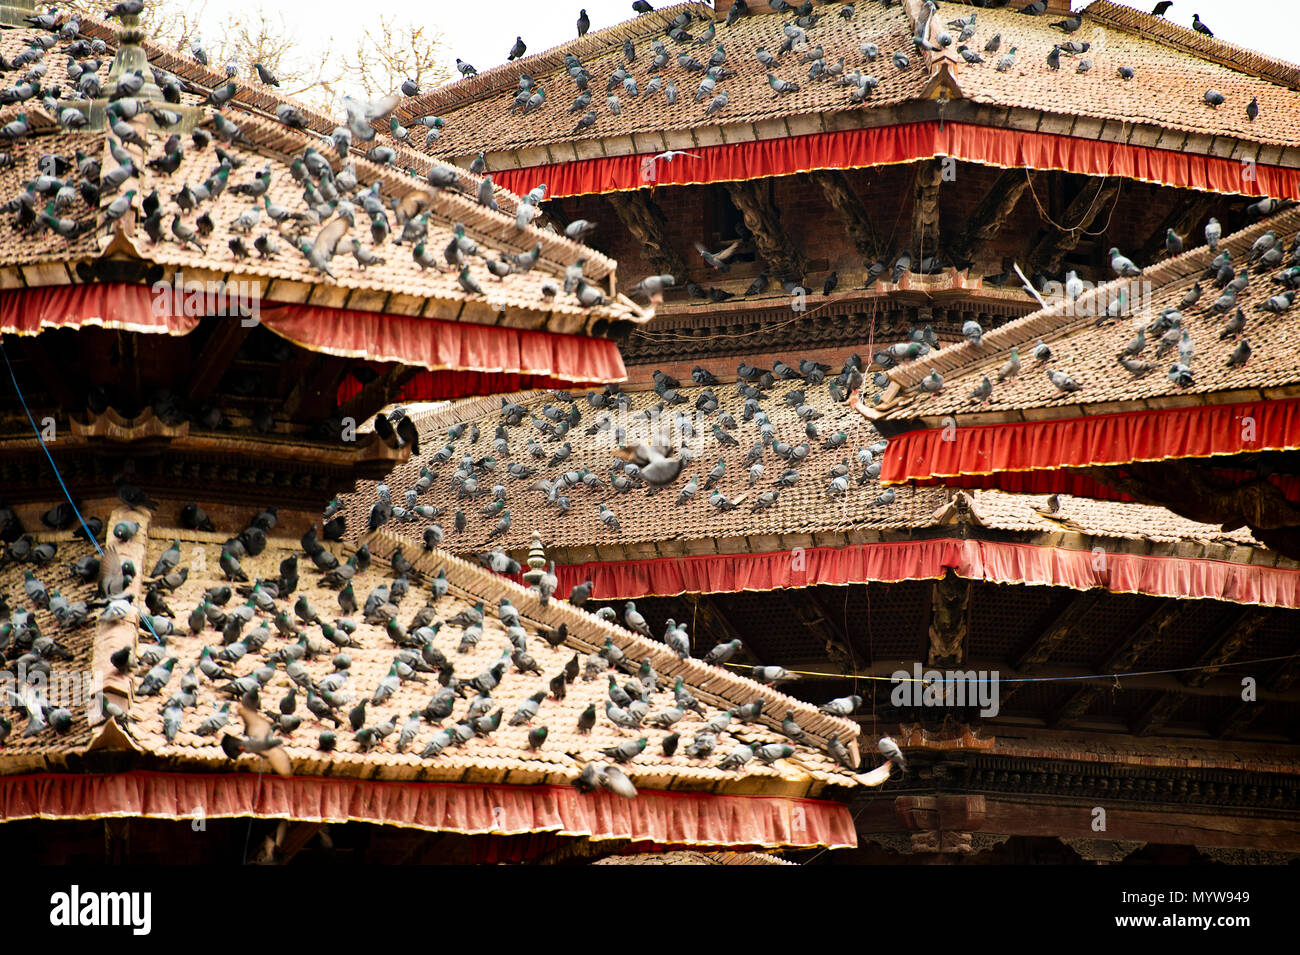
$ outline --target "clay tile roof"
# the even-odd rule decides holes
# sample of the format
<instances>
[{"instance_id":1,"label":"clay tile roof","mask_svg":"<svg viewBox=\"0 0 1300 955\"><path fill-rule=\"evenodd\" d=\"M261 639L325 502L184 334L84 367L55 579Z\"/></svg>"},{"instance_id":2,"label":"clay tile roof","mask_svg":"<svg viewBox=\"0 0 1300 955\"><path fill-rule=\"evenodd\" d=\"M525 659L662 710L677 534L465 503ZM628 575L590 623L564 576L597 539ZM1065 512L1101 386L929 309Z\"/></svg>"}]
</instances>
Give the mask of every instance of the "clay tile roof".
<instances>
[{"instance_id":1,"label":"clay tile roof","mask_svg":"<svg viewBox=\"0 0 1300 955\"><path fill-rule=\"evenodd\" d=\"M1059 17L1026 17L1010 7L978 10L979 29L970 46L980 52L987 39L1000 32L1003 54L1014 44L1018 49L1015 66L1004 74L996 71L998 55L985 54L986 64L960 64L956 75L964 95L971 101L1163 127L1167 129L1229 137L1259 143L1293 145L1300 136L1300 67L1271 61L1261 55L1214 40L1175 25L1102 0L1083 11L1083 26L1067 39L1091 44L1091 48L1079 58L1062 57L1060 73L1053 73L1045 64L1052 47L1068 38L1049 24ZM1202 100L1206 89L1216 89L1227 97L1224 105L1213 109ZM1260 115L1252 124L1244 112L1252 97L1259 99ZM1127 82L1116 73L1120 65L1135 68L1136 76ZM1091 69L1082 75L1076 71L1080 58L1091 59Z\"/></svg>"},{"instance_id":2,"label":"clay tile roof","mask_svg":"<svg viewBox=\"0 0 1300 955\"><path fill-rule=\"evenodd\" d=\"M896 421L950 414L995 412L1173 400L1225 392L1260 394L1300 384L1295 354L1300 345L1300 310L1274 314L1260 310L1261 303L1285 289L1272 278L1296 259L1295 249L1300 226L1300 206L1276 214L1220 241L1219 250L1228 250L1238 271L1246 264L1252 280L1235 302L1247 318L1243 336L1253 348L1247 364L1230 368L1225 363L1236 341L1219 339L1228 317L1210 310L1219 293L1205 272L1216 254L1204 245L1148 267L1137 280L1122 279L1083 294L1076 304L1058 303L1020 318L984 335L980 347L964 342L890 370L883 417ZM1165 375L1178 356L1176 350L1157 359L1158 335L1150 335L1141 358L1151 363L1151 371L1138 379L1118 363L1117 356L1163 309L1176 307L1197 281L1204 291L1196 305L1183 311L1185 328L1196 350L1191 366L1195 382L1183 388ZM1287 254L1281 267L1268 270L1248 264L1253 243L1269 231L1284 241ZM1020 375L1009 382L994 383L990 401L979 406L970 394L984 375L994 378L1015 347L1023 364ZM1111 319L1098 326L1096 317L1124 289L1142 303L1136 317ZM1082 388L1075 393L1060 393L1047 378L1046 368L1067 372ZM943 378L944 387L937 395L920 392L916 385L933 369ZM1041 339L1053 352L1045 367L1033 360L1031 352Z\"/></svg>"},{"instance_id":3,"label":"clay tile roof","mask_svg":"<svg viewBox=\"0 0 1300 955\"><path fill-rule=\"evenodd\" d=\"M494 434L502 421L500 397L472 399L414 417L422 440L421 452L385 478L395 503L402 503L426 466L438 476L418 501L442 512L433 522L412 514L410 523L395 521L386 527L419 547L426 527L435 522L445 530L444 547L465 555L500 547L522 559L536 529L552 557L567 562L688 553L770 552L808 545L810 536L837 541L895 539L954 522L949 490L938 487L897 488L894 503L875 503L884 489L874 478L859 484L858 451L882 439L863 416L832 399L825 385L778 381L762 405L775 426L777 438L794 445L809 441L809 456L797 464L799 483L781 490L774 506L755 512L754 503L790 465L769 447L763 455L764 474L753 486L743 457L760 440L756 424L743 421L743 401L726 369L713 368L724 383L712 388L720 403L719 413L702 417L703 450L675 482L650 495L645 487L618 492L610 484L614 447L607 431L585 434L612 411L594 409L580 393L572 406L541 390L509 397L528 411L521 426L505 428L510 454L501 458L494 449ZM1060 514L1044 516L1044 496L986 491L971 496L971 520L987 528L1041 536L1066 531L1114 539L1181 540L1253 543L1247 531L1227 532L1176 517L1159 507L1063 497ZM465 455L496 458L494 471L479 474L480 496L463 500L451 478ZM532 484L587 470L601 478L601 487L572 486L559 491L571 500L565 514ZM546 440L530 422L547 408L578 409L581 418L560 441ZM375 495L374 483L363 483L345 499L346 524L353 534L363 534ZM815 421L823 439L811 442L794 408L781 398L798 387L806 390L806 403L825 415ZM493 536L500 515L482 513L495 483L505 486L512 527L504 535ZM717 489L740 506L723 513L710 504L704 484L720 456L727 465ZM636 415L660 400L654 392L634 392L625 425L631 442L646 425ZM738 422L736 447L722 447L709 429L726 412ZM828 494L829 470L843 460L850 464L850 486L843 498ZM452 426L464 427L447 464L438 464L432 456L447 444ZM678 493L692 476L698 478L698 491L689 503L677 504ZM704 387L680 388L688 400L677 407L692 413ZM614 531L599 519L601 502L613 510L621 526ZM843 447L824 448L823 440L841 430L847 435ZM520 479L507 472L509 464L521 464L536 472ZM452 518L459 509L467 516L466 532L456 534ZM551 464L551 457L564 442L572 449L566 461ZM547 456L538 461L528 451L529 440L536 440ZM478 427L479 441L471 443L472 427Z\"/></svg>"},{"instance_id":4,"label":"clay tile roof","mask_svg":"<svg viewBox=\"0 0 1300 955\"><path fill-rule=\"evenodd\" d=\"M328 116L295 98L281 94L273 87L265 86L246 76L236 79L237 89L227 108L274 120L276 107L289 104L298 111L308 129L326 137L341 124L340 118ZM147 38L141 45L151 65L175 74L186 84L185 102L201 102L208 92L230 82L223 69L202 65L193 59ZM419 177L425 177L433 166L445 166L406 146L390 140L385 142L398 153L393 166L405 170L413 170ZM111 53L117 48L117 24L90 17L82 16L82 35L104 40L111 51L100 71L106 75L112 61ZM512 218L519 198L503 188L493 187L497 201ZM482 178L467 172L460 172L471 194L476 194ZM367 144L353 144L353 155L361 157ZM388 134L387 126L381 130Z\"/></svg>"},{"instance_id":5,"label":"clay tile roof","mask_svg":"<svg viewBox=\"0 0 1300 955\"><path fill-rule=\"evenodd\" d=\"M848 90L832 81L811 81L798 53L784 55L775 75L800 84L800 92L778 96L765 83L766 70L752 55L760 45L775 53L790 15L757 13L716 29L736 76L717 84L730 95L730 105L715 117L704 117L705 102L691 102L701 74L688 72L676 63L677 53L709 50L664 40L671 59L660 75L676 82L682 97L670 108L662 95L620 96L622 114L614 117L604 102L606 82L616 67L626 67L642 89L651 80L649 42L638 42L637 60L628 66L619 48L624 36L663 34L657 12L443 87L407 105L408 118L435 111L447 121L440 138L425 148L430 155L463 160L478 153L521 151L517 161L525 167L575 158L573 148L548 152L547 146L574 143L578 158L663 149L663 134L721 127L706 143L790 135L782 120L805 116L814 126L800 123L798 133L849 125L900 122L887 108L944 93L951 99L1058 115L1148 125L1180 133L1216 136L1278 147L1294 146L1300 137L1300 67L1205 37L1157 18L1102 0L1083 11L1084 26L1068 39L1089 43L1090 71L1076 73L1077 60L1065 55L1059 73L1046 67L1046 54L1066 37L1049 24L1058 17L1021 15L1013 6L978 9L978 30L968 45L986 61L969 65L951 48L917 57L911 39L920 0L907 0L901 5L858 4L852 19L838 16L838 4L815 8L821 19L809 32L810 43L823 46L829 63L844 55L846 71L862 70L876 76L881 85L862 107L849 102ZM575 134L577 115L567 112L577 90L561 63L566 51L578 56L590 73L596 126ZM540 111L523 118L509 113L519 74L527 72L548 90L548 99ZM880 46L880 59L866 65L858 46L868 40ZM1228 98L1218 110L1206 105L1201 97L1212 87ZM1014 67L1000 74L994 67L1013 45L1018 50ZM895 51L907 52L913 65L901 74L889 61ZM1244 113L1252 97L1258 100L1261 115L1252 124ZM936 17L931 34L943 31L955 8ZM1138 74L1127 83L1116 74L1119 66L1132 66ZM984 54L984 44L1000 33L1001 51ZM1180 149L1181 138L1161 141L1163 148Z\"/></svg>"},{"instance_id":6,"label":"clay tile roof","mask_svg":"<svg viewBox=\"0 0 1300 955\"><path fill-rule=\"evenodd\" d=\"M409 119L434 111L446 119L442 137L427 148L431 156L461 156L570 141L594 143L590 155L602 154L596 141L664 131L751 123L828 110L849 110L848 91L831 80L811 81L797 54L786 54L776 76L799 83L800 91L778 96L766 82L766 69L753 56L760 45L775 55L784 37L780 26L790 18L771 14L745 16L729 27L718 21L713 45L678 44L665 36L662 25L682 10L702 14L712 22L712 12L698 4L681 4L602 30L550 51L496 67L484 76L457 81L412 102L402 114ZM809 34L814 44L822 44L830 63L843 56L846 72L862 67L880 80L870 102L877 108L919 97L929 77L916 56L910 68L901 72L888 61L894 51L906 49L911 55L911 22L899 6L886 7L861 3L851 21L838 17L834 6L817 9L823 18ZM727 90L730 105L711 118L703 114L710 98L692 102L703 74L686 70L677 64L677 55L685 51L704 63L720 43L728 54L725 67L737 75L717 83L717 92ZM669 107L663 91L632 97L620 89L621 116L613 116L605 102L608 79L617 67L627 67L643 92L655 72L676 84L680 97ZM566 52L574 53L591 74L592 107L599 117L595 126L576 137L572 130L583 114L567 112L578 92L562 63ZM509 113L519 74L528 72L549 95L541 110L523 118ZM663 40L670 60L663 70L651 72L651 38ZM875 42L882 52L876 63L866 66L858 47L865 41ZM628 66L621 49L624 37L632 38L637 48L636 60ZM694 37L705 27L697 18L688 30Z\"/></svg>"},{"instance_id":7,"label":"clay tile roof","mask_svg":"<svg viewBox=\"0 0 1300 955\"><path fill-rule=\"evenodd\" d=\"M1300 65L1266 56L1250 49L1208 36L1164 18L1108 0L1095 0L1084 9L1087 17L1107 26L1138 35L1156 38L1164 45L1189 52L1294 89L1300 88Z\"/></svg>"},{"instance_id":8,"label":"clay tile roof","mask_svg":"<svg viewBox=\"0 0 1300 955\"><path fill-rule=\"evenodd\" d=\"M425 720L411 745L398 753L396 732L384 744L364 752L347 725L347 712L357 701L374 693L398 651L383 627L366 623L360 610L350 616L357 626L345 651L351 661L342 690L352 701L341 708L337 750L327 754L318 748L323 725L306 709L304 691L297 692L297 711L304 722L285 737L284 747L299 774L438 781L532 781L564 784L576 778L588 761L609 761L599 751L645 736L649 747L624 768L634 784L650 788L725 790L772 784L811 795L828 786L852 787L863 784L820 749L832 735L855 749L859 726L854 721L821 714L812 706L732 672L693 659L681 661L662 644L621 629L568 604L554 601L545 607L519 585L437 551L414 557L420 573L395 613L404 626L432 599L428 581L442 568L451 589L432 609L441 625L434 643L453 665L456 678L467 681L501 661L511 645L496 610L502 597L510 601L522 617L529 652L543 669L540 677L509 666L491 696L504 715L499 729L427 760L419 755L437 730ZM179 537L188 580L166 596L176 632L167 637L165 654L178 658L171 679L158 696L138 694L143 668L133 674L127 739L119 742L174 767L232 767L219 745L222 733L201 737L195 730L229 698L220 692L225 680L198 676L197 706L185 709L179 733L166 741L161 711L206 647L221 651L224 636L209 623L197 636L188 629L188 616L207 590L225 583L203 568L216 569L225 534L150 528L141 566L151 568L173 537ZM562 702L548 696L531 725L507 725L521 703L547 686L576 653L582 662L609 639L635 663L648 657L665 687L650 697L651 716L672 705L672 682L679 676L703 707L703 717L691 711L675 727L683 740L674 757L663 756L661 744L670 731L645 725L636 731L617 728L604 714L609 675L574 680ZM265 625L271 634L262 649L226 666L241 677L267 665L272 654L297 641L280 637L273 624L274 613L305 597L324 621L343 618L337 591L327 588L294 539L272 535L265 550L240 562L250 578L277 579L281 560L298 552L300 580L294 595L276 601L276 611L259 611L243 630L245 638ZM51 728L24 742L20 717L0 758L7 772L59 764L64 754L93 743L82 711L75 711L74 731L61 738ZM766 767L756 761L739 771L718 769L717 762L740 742L785 742L778 729L787 712L792 712L816 745L797 745L796 754ZM367 705L365 726L373 727L393 718L399 732L411 712L423 710L439 683L434 673L421 673L381 703ZM683 752L704 719L759 698L766 705L758 723L733 722L719 735L715 754L706 759L691 758ZM395 583L389 560L399 539L382 531L368 541L375 561L351 581L359 603L377 586ZM37 611L42 632L56 635L73 652L75 666L88 670L95 626L61 633L48 614ZM334 672L337 652L318 627L299 624L318 650L304 664L315 682ZM487 608L480 641L465 653L458 652L464 627L447 621L480 602ZM292 685L283 662L261 690L261 709L274 717ZM0 588L14 608L26 606L20 569L11 562L0 577ZM37 569L42 577L62 580L64 560L89 549L64 542L59 550L58 571ZM578 714L594 702L598 721L588 736L577 732ZM137 655L154 642L146 626L133 615ZM567 626L567 643L553 649L537 632ZM550 732L538 750L527 747L530 729L544 725ZM458 698L448 727L463 719L470 702ZM234 700L227 732L243 735ZM221 608L228 613L246 602L235 592ZM63 594L73 600L88 588L66 586ZM117 730L104 722L95 728L94 738ZM257 757L244 756L240 768L257 769Z\"/></svg>"},{"instance_id":9,"label":"clay tile roof","mask_svg":"<svg viewBox=\"0 0 1300 955\"><path fill-rule=\"evenodd\" d=\"M37 677L37 668L24 663L19 671L18 659L32 650L31 640L22 640L15 631L0 635L0 644L7 671L0 675L0 715L13 726L0 748L5 768L2 773L42 767L48 754L66 754L84 749L92 740L92 731L86 716L90 702L94 649L93 627L62 628L54 612L37 606L25 596L25 569L44 582L52 599L56 592L72 604L96 599L96 587L69 576L67 566L96 551L88 541L74 538L71 532L44 532L34 535L37 543L53 543L57 550L54 560L43 565L5 559L0 570L0 622L15 623L18 612L30 612L40 636L53 638L61 648L50 664L57 678ZM49 703L67 706L73 716L72 728L62 735L52 727L32 736L23 736L28 724L24 712L11 706L10 690L20 689L20 674L26 674ZM92 619L99 611L89 610Z\"/></svg>"},{"instance_id":10,"label":"clay tile roof","mask_svg":"<svg viewBox=\"0 0 1300 955\"><path fill-rule=\"evenodd\" d=\"M422 419L418 425L423 434L420 460L397 470L386 479L395 497L418 480L421 465L435 467L429 456L448 442L448 428L460 421L479 426L479 442L471 445L468 431L457 440L451 462L436 468L439 478L420 502L446 510L439 521L448 533L445 545L463 554L497 545L509 550L526 549L533 529L540 531L548 548L607 547L662 541L669 527L674 539L699 541L825 531L903 529L925 523L946 498L941 488L901 492L893 505L874 504L882 489L875 480L852 485L844 502L828 497L826 472L843 459L852 463L854 479L863 469L854 463L858 450L881 440L863 417L831 399L824 385L807 387L807 400L825 416L815 421L824 439L809 440L794 407L781 399L803 383L779 382L762 404L781 439L795 446L808 441L809 453L803 462L788 462L767 448L761 480L752 487L744 457L761 438L756 423L743 421L744 398L737 393L732 369L713 367L723 383L711 389L720 401L719 413L697 419L704 434L695 442L700 452L676 482L649 496L646 487L620 492L610 486L611 467L615 462L612 430L584 433L608 417L613 428L623 423L616 411L592 408L582 393L573 394L581 419L561 440L549 441L529 421L542 418L545 406L571 408L541 390L510 396L529 411L519 427L505 428L510 452L482 482L487 493L498 480L507 490L513 528L503 537L488 537L499 520L479 513L492 496L461 502L450 480L463 455L494 455L493 438L501 419L499 398L473 399ZM541 492L528 489L534 482L586 470L601 478L600 488L580 486L561 491L571 499L571 511L562 514ZM631 403L625 416L628 441L645 440L649 426L640 413L660 402L654 392L629 392ZM373 484L362 484L347 502L348 527L364 528L374 495ZM715 488L740 505L722 513L709 504L705 481L721 456L726 462L726 474ZM766 510L753 510L760 493L774 490L774 481L793 465L800 473L799 483L780 489L776 504ZM710 429L724 412L736 420L737 447L721 446ZM684 386L679 392L689 400L675 407L692 416L705 388ZM678 493L691 476L697 477L699 489L691 502L677 506ZM428 521L394 526L394 530L419 541ZM599 503L607 504L622 527L615 532L599 520ZM452 515L463 508L469 524L463 536L452 532ZM841 429L847 434L843 447L824 449L823 441ZM522 464L537 473L518 479L506 470L509 464ZM549 463L556 449L567 443L572 454L561 463ZM532 438L545 450L546 457L538 461L528 450Z\"/></svg>"},{"instance_id":11,"label":"clay tile roof","mask_svg":"<svg viewBox=\"0 0 1300 955\"><path fill-rule=\"evenodd\" d=\"M458 107L506 89L513 94L519 75L525 73L537 77L563 68L566 54L572 54L582 60L621 50L624 41L629 39L636 43L663 35L667 25L683 12L697 18L713 16L708 3L686 2L663 7L619 24L598 30L544 51L529 54L517 60L480 70L476 76L458 78L409 100L401 107L403 116L414 118Z\"/></svg>"},{"instance_id":12,"label":"clay tile roof","mask_svg":"<svg viewBox=\"0 0 1300 955\"><path fill-rule=\"evenodd\" d=\"M354 307L375 309L395 297L425 316L450 319L463 315L530 327L544 327L570 332L592 327L596 321L641 323L651 314L624 297L614 296L608 304L589 309L563 290L549 300L541 291L545 283L561 287L565 267L583 257L589 282L613 283L617 264L606 256L554 232L529 225L520 230L506 207L495 212L478 203L474 193L438 189L390 165L382 167L355 155L349 158L360 184L352 199L356 217L330 265L335 279L318 274L296 247L300 238L310 242L322 227L291 220L277 230L262 206L265 198L296 216L309 212L303 186L291 174L292 162L313 147L339 172L345 165L331 146L311 132L293 130L266 116L265 110L288 100L252 89L226 113L242 130L242 139L198 149L183 135L181 166L168 174L146 164L161 157L165 136L145 131L150 148L135 155L137 174L114 193L101 195L98 209L91 213L80 194L57 212L82 224L83 231L69 242L43 227L31 234L12 232L0 246L0 265L25 267L27 285L61 284L78 279L69 264L119 252L180 269L205 270L259 281L320 286L363 292ZM0 193L15 197L39 172L38 159L54 151L71 160L78 151L99 160L103 173L118 167L110 152L107 132L65 132L34 102L10 105L0 115L0 124L25 110L34 132L4 148L10 161L0 166ZM398 244L401 228L392 209L387 212L392 233L380 247L374 243L361 202L363 190L378 182L385 203L398 198L429 215L426 249L443 267L423 269L413 258L413 243ZM467 295L441 255L459 221L483 255L470 260L470 272L485 294ZM199 186L220 169L215 150L220 146L241 166L230 173L227 189L187 213L175 199L184 185ZM486 260L527 252L540 243L542 256L534 269L497 279L486 270ZM212 233L200 239L204 249L181 245L169 232L173 213L193 227L202 214L212 221ZM139 209L144 197L155 190L162 204L163 242L155 244L144 230ZM242 236L248 257L238 258L228 244L241 234L232 228L235 218L251 208L260 213L257 225ZM129 189L135 189L134 212L110 227L103 210ZM235 194L266 166L273 182L263 199ZM216 73L161 52L166 64L216 84ZM351 255L353 239L387 261L364 268ZM279 251L264 258L252 249L256 236L278 233ZM6 31L1 38L10 56L23 45L15 34L31 35L34 31ZM75 167L61 178L75 191L81 183ZM475 190L479 178L460 172L463 189ZM186 92L183 105L197 106L203 97ZM106 55L101 71L106 76L112 59ZM38 197L37 211L42 211L49 197ZM87 30L113 34L101 24Z\"/></svg>"}]
</instances>

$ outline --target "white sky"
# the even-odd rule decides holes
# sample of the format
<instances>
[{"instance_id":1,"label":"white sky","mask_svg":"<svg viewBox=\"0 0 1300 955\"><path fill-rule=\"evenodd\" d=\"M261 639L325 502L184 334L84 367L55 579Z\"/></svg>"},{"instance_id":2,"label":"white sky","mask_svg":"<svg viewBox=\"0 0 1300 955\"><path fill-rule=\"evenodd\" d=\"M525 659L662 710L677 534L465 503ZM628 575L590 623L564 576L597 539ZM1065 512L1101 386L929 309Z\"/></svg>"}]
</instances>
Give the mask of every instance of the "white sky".
<instances>
[{"instance_id":1,"label":"white sky","mask_svg":"<svg viewBox=\"0 0 1300 955\"><path fill-rule=\"evenodd\" d=\"M385 14L439 28L449 46L451 63L458 56L483 70L504 61L516 35L522 35L530 53L539 52L576 37L576 21L580 7L587 10L593 31L633 17L630 0L426 0L418 5L405 0L273 0L209 0L204 23L205 34L216 34L226 13L261 10L283 16L305 49L326 49L332 37L335 48L349 49L369 18ZM1177 0L1165 17L1188 27L1195 12L1220 38L1290 62L1300 61L1300 0ZM1156 0L1129 0L1128 5L1150 10ZM671 5L671 0L651 1L657 7ZM940 2L941 9L961 6ZM877 0L856 0L864 6ZM1075 0L1076 9L1085 5L1083 0Z\"/></svg>"}]
</instances>

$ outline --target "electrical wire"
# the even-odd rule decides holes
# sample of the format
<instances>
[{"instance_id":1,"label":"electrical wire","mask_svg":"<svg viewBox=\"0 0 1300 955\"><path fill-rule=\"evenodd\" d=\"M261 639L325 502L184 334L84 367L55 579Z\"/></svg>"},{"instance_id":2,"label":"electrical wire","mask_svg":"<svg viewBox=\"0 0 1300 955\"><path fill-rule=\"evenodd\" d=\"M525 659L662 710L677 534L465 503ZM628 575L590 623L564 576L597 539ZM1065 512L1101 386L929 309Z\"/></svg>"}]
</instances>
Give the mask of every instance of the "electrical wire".
<instances>
[{"instance_id":1,"label":"electrical wire","mask_svg":"<svg viewBox=\"0 0 1300 955\"><path fill-rule=\"evenodd\" d=\"M1036 683L1073 682L1185 673L1290 660L1300 655L1295 653L1280 656L1176 668L1052 677L1028 677L983 679L975 678L975 682L1000 684L1013 683ZM931 685L954 683L968 684L973 681L965 677L942 678L938 680L908 677L896 679L892 676L852 673L827 673L814 671L788 670L791 674L828 679L847 679L896 683L921 683ZM740 669L753 669L747 665L727 662L723 665Z\"/></svg>"},{"instance_id":2,"label":"electrical wire","mask_svg":"<svg viewBox=\"0 0 1300 955\"><path fill-rule=\"evenodd\" d=\"M0 338L0 354L4 360L16 393L27 416L42 450L68 503L71 507L87 538L97 550L101 559L105 559L106 555L75 503L57 465L54 460L27 403L2 340ZM147 614L139 614L140 618L158 643L163 643ZM142 569L137 568L137 573L141 573Z\"/></svg>"}]
</instances>

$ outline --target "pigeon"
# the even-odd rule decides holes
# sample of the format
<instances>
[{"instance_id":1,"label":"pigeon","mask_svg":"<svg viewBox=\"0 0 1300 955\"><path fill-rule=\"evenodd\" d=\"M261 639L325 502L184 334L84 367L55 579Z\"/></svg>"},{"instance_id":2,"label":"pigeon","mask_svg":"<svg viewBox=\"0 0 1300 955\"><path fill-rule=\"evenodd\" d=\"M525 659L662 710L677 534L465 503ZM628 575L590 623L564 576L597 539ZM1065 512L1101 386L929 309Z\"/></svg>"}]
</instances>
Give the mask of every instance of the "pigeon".
<instances>
[{"instance_id":1,"label":"pigeon","mask_svg":"<svg viewBox=\"0 0 1300 955\"><path fill-rule=\"evenodd\" d=\"M720 666L730 660L741 648L742 644L738 638L726 643L721 643L712 648L704 658L704 662L714 665Z\"/></svg>"},{"instance_id":2,"label":"pigeon","mask_svg":"<svg viewBox=\"0 0 1300 955\"><path fill-rule=\"evenodd\" d=\"M845 697L834 699L819 707L819 711L832 716L845 717L849 716L862 704L863 698L856 694Z\"/></svg>"},{"instance_id":3,"label":"pigeon","mask_svg":"<svg viewBox=\"0 0 1300 955\"><path fill-rule=\"evenodd\" d=\"M1211 217L1206 224L1204 231L1205 239L1211 250L1217 252L1218 248L1218 244L1222 236L1222 229L1220 224L1216 218Z\"/></svg>"},{"instance_id":4,"label":"pigeon","mask_svg":"<svg viewBox=\"0 0 1300 955\"><path fill-rule=\"evenodd\" d=\"M1192 23L1192 29L1199 33L1209 37L1214 37L1214 33L1201 21L1198 14L1193 14Z\"/></svg>"},{"instance_id":5,"label":"pigeon","mask_svg":"<svg viewBox=\"0 0 1300 955\"><path fill-rule=\"evenodd\" d=\"M1020 361L1018 356L1017 349L1013 347L1009 358L1002 366L997 375L997 380L1000 382L1013 379L1020 373Z\"/></svg>"},{"instance_id":6,"label":"pigeon","mask_svg":"<svg viewBox=\"0 0 1300 955\"><path fill-rule=\"evenodd\" d=\"M1241 338L1229 356L1226 362L1226 367L1238 367L1244 365L1249 359L1251 352L1251 347L1249 343L1245 338Z\"/></svg>"},{"instance_id":7,"label":"pigeon","mask_svg":"<svg viewBox=\"0 0 1300 955\"><path fill-rule=\"evenodd\" d=\"M1136 277L1141 275L1141 272L1131 260L1121 254L1118 248L1112 247L1109 252L1111 267L1115 274L1122 277Z\"/></svg>"},{"instance_id":8,"label":"pigeon","mask_svg":"<svg viewBox=\"0 0 1300 955\"><path fill-rule=\"evenodd\" d=\"M1049 369L1046 373L1049 379L1055 388L1062 392L1075 392L1079 390L1081 386L1076 382L1066 373L1055 370Z\"/></svg>"},{"instance_id":9,"label":"pigeon","mask_svg":"<svg viewBox=\"0 0 1300 955\"><path fill-rule=\"evenodd\" d=\"M898 767L901 771L906 772L906 761L898 745L891 737L886 735L879 740L877 746L878 752L894 765Z\"/></svg>"},{"instance_id":10,"label":"pigeon","mask_svg":"<svg viewBox=\"0 0 1300 955\"><path fill-rule=\"evenodd\" d=\"M247 705L241 703L240 714L244 722L246 735L242 740L228 734L222 737L222 748L228 757L234 759L244 752L255 753L270 764L273 770L283 777L292 776L291 764L288 756L282 747L283 739L272 735L272 724L258 712Z\"/></svg>"}]
</instances>

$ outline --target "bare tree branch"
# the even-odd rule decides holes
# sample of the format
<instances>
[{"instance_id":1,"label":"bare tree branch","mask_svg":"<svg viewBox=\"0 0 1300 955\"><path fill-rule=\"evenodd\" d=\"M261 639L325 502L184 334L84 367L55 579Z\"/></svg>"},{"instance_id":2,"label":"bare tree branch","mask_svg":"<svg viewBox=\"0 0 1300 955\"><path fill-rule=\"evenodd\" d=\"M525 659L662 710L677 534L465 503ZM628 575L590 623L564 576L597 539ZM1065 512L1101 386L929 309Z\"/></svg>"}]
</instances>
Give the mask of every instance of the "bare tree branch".
<instances>
[{"instance_id":1,"label":"bare tree branch","mask_svg":"<svg viewBox=\"0 0 1300 955\"><path fill-rule=\"evenodd\" d=\"M449 79L446 42L435 28L386 14L359 34L344 39L341 45L352 53L338 54L332 37L323 48L304 44L282 14L259 11L252 13L229 13L217 28L207 10L207 0L157 0L146 5L140 20L152 39L190 58L192 41L199 40L207 56L209 66L217 70L234 69L237 83L256 86L260 83L252 64L259 63L280 81L279 91L325 113L341 113L341 96L349 91L370 98L394 92L408 78L427 88ZM59 7L68 12L102 18L104 0L65 0Z\"/></svg>"}]
</instances>

